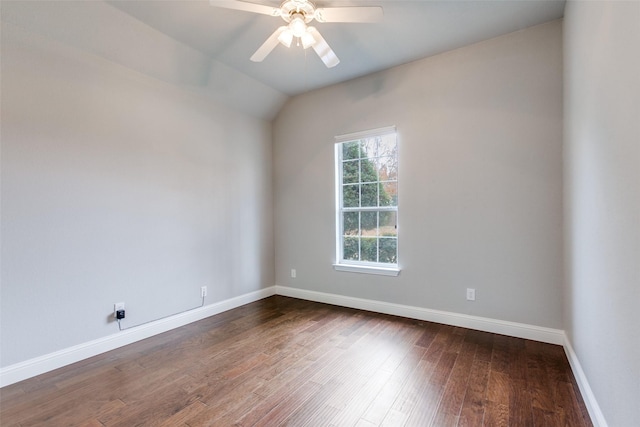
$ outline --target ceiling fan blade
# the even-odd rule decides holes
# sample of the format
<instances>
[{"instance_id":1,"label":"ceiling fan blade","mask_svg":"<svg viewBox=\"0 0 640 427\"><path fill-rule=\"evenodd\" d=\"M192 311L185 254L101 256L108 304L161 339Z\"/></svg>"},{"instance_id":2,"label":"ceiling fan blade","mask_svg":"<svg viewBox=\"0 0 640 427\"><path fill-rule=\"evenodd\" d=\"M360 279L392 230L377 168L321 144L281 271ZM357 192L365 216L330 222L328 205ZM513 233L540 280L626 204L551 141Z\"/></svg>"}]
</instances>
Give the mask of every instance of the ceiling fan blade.
<instances>
[{"instance_id":1,"label":"ceiling fan blade","mask_svg":"<svg viewBox=\"0 0 640 427\"><path fill-rule=\"evenodd\" d=\"M238 10L245 11L262 14L273 16L280 16L280 8L277 8L260 4L252 3L239 0L210 0L210 5L216 7Z\"/></svg>"},{"instance_id":2,"label":"ceiling fan blade","mask_svg":"<svg viewBox=\"0 0 640 427\"><path fill-rule=\"evenodd\" d=\"M313 37L315 39L315 43L312 46L315 51L327 67L327 68L331 68L335 66L340 62L338 58L331 48L321 35L316 28L312 27L308 27L307 30Z\"/></svg>"},{"instance_id":3,"label":"ceiling fan blade","mask_svg":"<svg viewBox=\"0 0 640 427\"><path fill-rule=\"evenodd\" d=\"M383 9L377 6L365 7L366 6L359 7L336 7L318 8L315 12L315 18L320 22L341 22L364 23L370 23L382 21L383 16Z\"/></svg>"},{"instance_id":4,"label":"ceiling fan blade","mask_svg":"<svg viewBox=\"0 0 640 427\"><path fill-rule=\"evenodd\" d=\"M250 60L254 62L259 62L263 61L270 52L277 46L279 42L278 37L288 28L285 26L281 26L273 33L251 57Z\"/></svg>"}]
</instances>

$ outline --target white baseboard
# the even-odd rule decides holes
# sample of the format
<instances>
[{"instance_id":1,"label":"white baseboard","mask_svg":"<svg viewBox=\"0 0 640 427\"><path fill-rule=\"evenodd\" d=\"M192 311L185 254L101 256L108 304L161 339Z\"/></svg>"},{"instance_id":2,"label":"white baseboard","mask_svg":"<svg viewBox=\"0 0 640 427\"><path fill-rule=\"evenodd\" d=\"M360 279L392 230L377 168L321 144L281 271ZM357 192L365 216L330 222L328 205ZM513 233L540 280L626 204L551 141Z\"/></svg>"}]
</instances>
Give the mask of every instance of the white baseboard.
<instances>
[{"instance_id":1,"label":"white baseboard","mask_svg":"<svg viewBox=\"0 0 640 427\"><path fill-rule=\"evenodd\" d=\"M0 369L0 388L9 385L138 341L273 295L280 295L324 303L394 315L473 329L554 344L563 345L593 422L596 427L607 427L606 423L578 360L570 344L563 331L549 328L417 307L280 286L273 286L149 323L98 339L35 358Z\"/></svg>"},{"instance_id":2,"label":"white baseboard","mask_svg":"<svg viewBox=\"0 0 640 427\"><path fill-rule=\"evenodd\" d=\"M570 342L564 331L531 325L442 311L345 296L282 286L276 286L276 294L295 298L376 312L456 326L553 344L562 345L564 349L586 405L594 427L604 427L608 426Z\"/></svg>"},{"instance_id":3,"label":"white baseboard","mask_svg":"<svg viewBox=\"0 0 640 427\"><path fill-rule=\"evenodd\" d=\"M564 331L555 329L519 323L449 312L372 300L351 297L282 286L276 286L276 294L286 296L313 301L393 315L456 326L532 340L559 345L564 345Z\"/></svg>"},{"instance_id":4,"label":"white baseboard","mask_svg":"<svg viewBox=\"0 0 640 427\"><path fill-rule=\"evenodd\" d=\"M593 423L595 427L607 427L607 424L570 342L564 331L560 330L519 323L385 302L345 296L282 286L273 286L155 321L95 340L22 362L0 369L0 388L135 342L273 295L280 295L312 301L445 324L559 345L563 345L568 359Z\"/></svg>"},{"instance_id":5,"label":"white baseboard","mask_svg":"<svg viewBox=\"0 0 640 427\"><path fill-rule=\"evenodd\" d=\"M371 311L450 325L521 338L563 346L573 373L594 426L599 427L607 427L607 423L598 404L571 344L563 330L487 318L424 308L332 294L282 286L276 286L276 294L312 301Z\"/></svg>"},{"instance_id":6,"label":"white baseboard","mask_svg":"<svg viewBox=\"0 0 640 427\"><path fill-rule=\"evenodd\" d=\"M0 369L0 388L88 358L179 327L273 295L275 294L275 287L269 287L212 304L132 328L117 333L22 362Z\"/></svg>"},{"instance_id":7,"label":"white baseboard","mask_svg":"<svg viewBox=\"0 0 640 427\"><path fill-rule=\"evenodd\" d=\"M564 347L566 355L577 383L594 427L607 427L608 425L594 395L579 361L578 357L574 351L570 341L567 336L565 336Z\"/></svg>"}]
</instances>

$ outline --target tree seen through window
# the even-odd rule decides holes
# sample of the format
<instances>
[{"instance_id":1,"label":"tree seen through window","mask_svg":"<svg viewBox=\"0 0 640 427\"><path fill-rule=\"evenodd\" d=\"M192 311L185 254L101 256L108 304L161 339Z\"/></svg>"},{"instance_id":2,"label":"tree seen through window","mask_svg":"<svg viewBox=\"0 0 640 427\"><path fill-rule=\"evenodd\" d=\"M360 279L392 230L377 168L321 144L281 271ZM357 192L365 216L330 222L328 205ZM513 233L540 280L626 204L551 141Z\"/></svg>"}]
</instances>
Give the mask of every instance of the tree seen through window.
<instances>
[{"instance_id":1,"label":"tree seen through window","mask_svg":"<svg viewBox=\"0 0 640 427\"><path fill-rule=\"evenodd\" d=\"M397 264L397 146L395 134L390 134L341 143L340 154L342 204L341 209L342 221L342 260L372 263Z\"/></svg>"}]
</instances>

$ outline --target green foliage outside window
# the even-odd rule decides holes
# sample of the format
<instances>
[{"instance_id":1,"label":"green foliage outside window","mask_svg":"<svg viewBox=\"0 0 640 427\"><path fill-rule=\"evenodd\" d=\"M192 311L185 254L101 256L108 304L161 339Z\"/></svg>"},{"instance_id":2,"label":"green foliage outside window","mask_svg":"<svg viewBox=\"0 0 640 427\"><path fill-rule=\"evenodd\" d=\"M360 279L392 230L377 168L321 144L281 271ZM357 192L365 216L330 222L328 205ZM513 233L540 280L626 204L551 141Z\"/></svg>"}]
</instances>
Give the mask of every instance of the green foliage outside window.
<instances>
[{"instance_id":1,"label":"green foliage outside window","mask_svg":"<svg viewBox=\"0 0 640 427\"><path fill-rule=\"evenodd\" d=\"M396 180L397 160L394 145L390 152L383 152L383 147L388 151L390 147L379 145L379 138L342 143L342 200L344 208L368 208L397 206L397 184ZM397 251L396 212L381 210L359 210L343 212L342 222L343 226L343 259L371 262L397 263ZM391 195L387 190L391 190Z\"/></svg>"},{"instance_id":2,"label":"green foliage outside window","mask_svg":"<svg viewBox=\"0 0 640 427\"><path fill-rule=\"evenodd\" d=\"M383 185L379 180L376 164L371 160L365 144L360 141L356 141L343 144L343 207L356 207L361 206L365 207L384 206L389 206L392 202L391 198L387 193Z\"/></svg>"}]
</instances>

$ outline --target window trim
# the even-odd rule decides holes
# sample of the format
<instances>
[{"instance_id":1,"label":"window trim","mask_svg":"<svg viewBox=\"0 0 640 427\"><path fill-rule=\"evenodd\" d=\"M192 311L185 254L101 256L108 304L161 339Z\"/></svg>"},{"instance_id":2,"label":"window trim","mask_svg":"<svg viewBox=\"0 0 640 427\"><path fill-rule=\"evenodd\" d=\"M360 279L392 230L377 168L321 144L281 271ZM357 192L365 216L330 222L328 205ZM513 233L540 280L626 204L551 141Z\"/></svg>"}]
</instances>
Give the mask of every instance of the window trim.
<instances>
[{"instance_id":1,"label":"window trim","mask_svg":"<svg viewBox=\"0 0 640 427\"><path fill-rule=\"evenodd\" d=\"M358 261L345 262L342 258L342 248L343 236L341 234L343 229L342 218L342 212L351 210L360 211L364 210L387 211L391 211L396 212L396 221L399 220L397 214L398 210L398 206L391 208L383 206L371 207L346 208L342 207L342 202L341 198L342 192L342 180L341 173L342 171L340 150L343 143L379 136L387 135L393 133L398 141L398 136L396 126L389 126L380 128L340 135L334 137L334 159L335 181L335 211L336 219L335 223L336 227L335 240L336 250L335 254L336 260L332 267L337 271L371 274L390 276L398 276L401 270L399 264L391 264L374 262ZM396 236L398 258L399 260L399 240Z\"/></svg>"},{"instance_id":2,"label":"window trim","mask_svg":"<svg viewBox=\"0 0 640 427\"><path fill-rule=\"evenodd\" d=\"M371 274L387 276L398 276L401 270L397 267L391 268L382 267L365 265L345 264L339 264L337 263L332 265L336 271Z\"/></svg>"}]
</instances>

